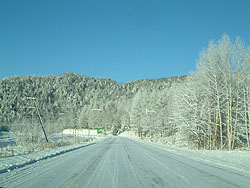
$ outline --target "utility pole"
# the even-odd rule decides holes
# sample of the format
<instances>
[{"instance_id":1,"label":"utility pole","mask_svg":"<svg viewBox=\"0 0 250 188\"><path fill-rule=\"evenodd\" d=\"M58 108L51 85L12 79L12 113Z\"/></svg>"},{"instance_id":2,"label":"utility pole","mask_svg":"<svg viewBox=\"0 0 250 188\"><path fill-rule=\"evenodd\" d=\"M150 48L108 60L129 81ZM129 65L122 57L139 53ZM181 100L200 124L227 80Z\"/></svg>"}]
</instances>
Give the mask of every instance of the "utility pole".
<instances>
[{"instance_id":1,"label":"utility pole","mask_svg":"<svg viewBox=\"0 0 250 188\"><path fill-rule=\"evenodd\" d=\"M33 118L34 110L32 110L31 121L31 126L34 126L33 122ZM32 133L32 144L34 141L33 130ZM35 109L35 107L28 107L28 109Z\"/></svg>"},{"instance_id":2,"label":"utility pole","mask_svg":"<svg viewBox=\"0 0 250 188\"><path fill-rule=\"evenodd\" d=\"M49 142L44 128L42 119L38 108L36 102L36 98L32 97L27 97L27 100L33 100L33 103L35 108L38 115L38 116L41 126L43 132L46 140L48 144L48 142Z\"/></svg>"}]
</instances>

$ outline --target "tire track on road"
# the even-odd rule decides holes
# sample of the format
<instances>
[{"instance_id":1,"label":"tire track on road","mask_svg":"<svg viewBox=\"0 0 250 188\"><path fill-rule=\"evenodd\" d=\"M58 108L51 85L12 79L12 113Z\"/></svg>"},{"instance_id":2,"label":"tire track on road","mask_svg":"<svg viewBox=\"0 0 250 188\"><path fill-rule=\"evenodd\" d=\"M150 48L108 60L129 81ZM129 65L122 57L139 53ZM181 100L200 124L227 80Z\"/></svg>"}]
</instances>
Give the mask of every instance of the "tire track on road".
<instances>
[{"instance_id":1,"label":"tire track on road","mask_svg":"<svg viewBox=\"0 0 250 188\"><path fill-rule=\"evenodd\" d=\"M130 168L134 176L138 180L139 184L142 188L145 188L142 181L140 177L136 172L133 166L135 165L133 164L131 159L129 153L127 146L127 144L126 146L124 142L123 144L123 148L126 153L127 160Z\"/></svg>"},{"instance_id":2,"label":"tire track on road","mask_svg":"<svg viewBox=\"0 0 250 188\"><path fill-rule=\"evenodd\" d=\"M102 163L105 158L105 156L109 151L111 148L114 141L114 139L112 139L111 142L107 143L103 143L98 146L98 148L95 148L96 154L91 160L88 164L87 166L83 166L82 170L79 173L75 174L69 178L65 184L61 186L61 188L76 187L89 187L90 182L93 180L95 171L97 170L97 167L99 167L101 163L103 169L103 165Z\"/></svg>"}]
</instances>

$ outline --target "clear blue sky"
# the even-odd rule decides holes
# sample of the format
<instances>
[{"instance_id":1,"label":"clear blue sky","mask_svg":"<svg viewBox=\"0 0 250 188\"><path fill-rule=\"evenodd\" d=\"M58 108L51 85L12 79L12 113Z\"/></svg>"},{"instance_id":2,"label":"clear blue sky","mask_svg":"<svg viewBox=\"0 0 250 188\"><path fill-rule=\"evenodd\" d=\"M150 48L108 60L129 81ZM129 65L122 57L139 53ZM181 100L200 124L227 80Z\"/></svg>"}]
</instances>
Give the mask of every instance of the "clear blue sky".
<instances>
[{"instance_id":1,"label":"clear blue sky","mask_svg":"<svg viewBox=\"0 0 250 188\"><path fill-rule=\"evenodd\" d=\"M73 72L93 77L107 77L120 82L124 82L141 79L166 77L186 75L191 71L195 71L196 61L202 48L206 48L210 39L218 40L225 33L229 35L234 39L239 35L246 45L250 45L250 0L130 0L0 0L0 79L15 75L56 75L67 72Z\"/></svg>"}]
</instances>

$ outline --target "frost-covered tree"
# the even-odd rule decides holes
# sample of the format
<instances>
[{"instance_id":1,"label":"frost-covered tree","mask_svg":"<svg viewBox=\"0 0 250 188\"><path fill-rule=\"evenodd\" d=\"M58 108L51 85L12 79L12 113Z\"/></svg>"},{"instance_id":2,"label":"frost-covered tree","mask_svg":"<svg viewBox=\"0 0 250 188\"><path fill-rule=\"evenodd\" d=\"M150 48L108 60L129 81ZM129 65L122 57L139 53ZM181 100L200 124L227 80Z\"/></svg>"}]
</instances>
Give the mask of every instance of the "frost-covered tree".
<instances>
[{"instance_id":1,"label":"frost-covered tree","mask_svg":"<svg viewBox=\"0 0 250 188\"><path fill-rule=\"evenodd\" d=\"M217 43L213 42L209 42L209 47L201 52L200 58L197 65L197 72L189 76L185 83L180 87L179 98L177 103L180 107L178 114L180 117L179 129L180 131L184 130L184 134L190 139L197 143L197 148L220 149L226 149L230 150L238 145L244 145L244 143L249 143L249 117L247 93L247 79L249 76L249 64L248 51L246 51L242 42L238 39L234 42L226 35L224 35Z\"/></svg>"}]
</instances>

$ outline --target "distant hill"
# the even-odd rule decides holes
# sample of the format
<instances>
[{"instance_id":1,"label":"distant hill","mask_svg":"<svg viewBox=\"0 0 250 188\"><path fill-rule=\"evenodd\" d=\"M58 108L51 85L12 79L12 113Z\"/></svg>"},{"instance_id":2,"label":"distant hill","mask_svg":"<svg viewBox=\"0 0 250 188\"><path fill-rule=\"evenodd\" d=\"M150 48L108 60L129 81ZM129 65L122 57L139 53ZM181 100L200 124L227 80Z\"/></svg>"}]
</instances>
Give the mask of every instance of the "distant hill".
<instances>
[{"instance_id":1,"label":"distant hill","mask_svg":"<svg viewBox=\"0 0 250 188\"><path fill-rule=\"evenodd\" d=\"M83 127L90 126L90 122L80 122L81 117L87 114L92 109L100 108L101 105L104 113L108 116L114 116L112 121L116 121L116 124L120 124L124 114L122 113L118 114L121 109L120 105L122 104L127 111L128 115L128 119L133 99L139 91L145 91L149 92L158 91L162 91L170 88L174 83L182 82L186 76L157 79L153 79L139 80L126 83L118 83L110 79L106 78L97 79L73 73L66 73L56 76L14 76L0 80L0 125L10 125L16 122L31 121L35 113L32 108L33 104L27 97L35 97L38 106L43 119L46 122L55 122L62 117L69 119L67 127L77 126L81 126Z\"/></svg>"}]
</instances>

